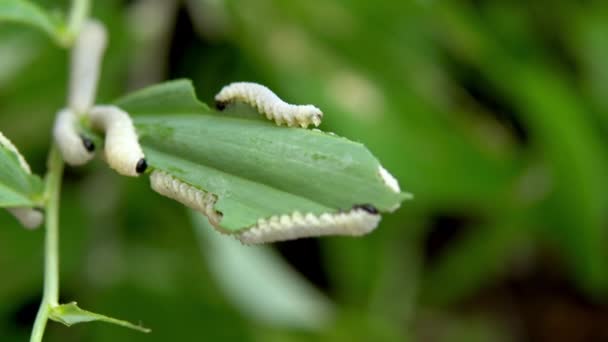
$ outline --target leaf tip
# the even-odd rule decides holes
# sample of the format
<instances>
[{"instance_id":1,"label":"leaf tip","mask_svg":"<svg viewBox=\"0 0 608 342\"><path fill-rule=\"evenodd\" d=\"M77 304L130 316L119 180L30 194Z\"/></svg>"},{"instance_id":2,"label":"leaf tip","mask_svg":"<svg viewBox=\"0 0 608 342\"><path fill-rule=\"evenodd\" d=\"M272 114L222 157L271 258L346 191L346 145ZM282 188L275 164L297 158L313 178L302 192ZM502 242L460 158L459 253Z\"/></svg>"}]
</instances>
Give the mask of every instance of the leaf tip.
<instances>
[{"instance_id":1,"label":"leaf tip","mask_svg":"<svg viewBox=\"0 0 608 342\"><path fill-rule=\"evenodd\" d=\"M49 316L50 319L63 324L69 327L70 326L79 323L98 321L117 325L145 333L151 332L151 329L122 320L96 313L79 308L76 302L71 302L67 304L63 304L52 307Z\"/></svg>"}]
</instances>

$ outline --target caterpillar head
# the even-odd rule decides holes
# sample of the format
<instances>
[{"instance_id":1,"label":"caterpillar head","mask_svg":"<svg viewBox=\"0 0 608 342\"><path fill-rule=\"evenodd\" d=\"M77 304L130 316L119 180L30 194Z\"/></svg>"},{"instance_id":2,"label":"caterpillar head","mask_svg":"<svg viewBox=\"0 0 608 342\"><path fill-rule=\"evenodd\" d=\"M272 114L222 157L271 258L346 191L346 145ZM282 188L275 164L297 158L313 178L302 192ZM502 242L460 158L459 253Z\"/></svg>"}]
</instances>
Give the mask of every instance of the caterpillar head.
<instances>
[{"instance_id":1,"label":"caterpillar head","mask_svg":"<svg viewBox=\"0 0 608 342\"><path fill-rule=\"evenodd\" d=\"M298 117L306 118L304 121L300 121L300 125L303 127L307 127L311 122L316 128L320 125L323 117L323 113L320 109L313 105L303 105L299 107L299 113Z\"/></svg>"},{"instance_id":2,"label":"caterpillar head","mask_svg":"<svg viewBox=\"0 0 608 342\"><path fill-rule=\"evenodd\" d=\"M142 158L137 162L136 167L136 173L138 174L142 174L147 169L148 165L146 159Z\"/></svg>"},{"instance_id":3,"label":"caterpillar head","mask_svg":"<svg viewBox=\"0 0 608 342\"><path fill-rule=\"evenodd\" d=\"M227 104L227 102L218 100L216 98L215 105L216 109L220 111L222 111L226 108Z\"/></svg>"}]
</instances>

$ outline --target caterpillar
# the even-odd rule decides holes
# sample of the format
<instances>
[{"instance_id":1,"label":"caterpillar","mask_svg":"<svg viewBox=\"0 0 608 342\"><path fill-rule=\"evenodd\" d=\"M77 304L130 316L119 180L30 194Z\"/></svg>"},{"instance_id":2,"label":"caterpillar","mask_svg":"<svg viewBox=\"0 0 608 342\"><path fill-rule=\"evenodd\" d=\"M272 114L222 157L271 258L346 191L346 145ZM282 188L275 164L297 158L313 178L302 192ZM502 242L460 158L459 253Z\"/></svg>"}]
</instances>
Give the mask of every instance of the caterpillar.
<instances>
[{"instance_id":1,"label":"caterpillar","mask_svg":"<svg viewBox=\"0 0 608 342\"><path fill-rule=\"evenodd\" d=\"M12 208L7 208L7 211L11 213L24 227L31 229L38 227L42 222L44 218L44 214L38 208L22 207L16 207ZM20 166L23 170L29 174L31 174L31 168L24 158L8 138L6 138L0 131L0 145L4 147L16 155Z\"/></svg>"},{"instance_id":2,"label":"caterpillar","mask_svg":"<svg viewBox=\"0 0 608 342\"><path fill-rule=\"evenodd\" d=\"M147 164L134 127L130 116L123 110L115 106L94 106L89 113L91 123L94 128L105 132L105 140L104 151L105 157L110 167L122 175L135 177L144 172L147 168Z\"/></svg>"},{"instance_id":3,"label":"caterpillar","mask_svg":"<svg viewBox=\"0 0 608 342\"><path fill-rule=\"evenodd\" d=\"M201 190L181 181L174 177L162 171L154 170L150 177L151 188L158 193L162 195L178 201L186 206L202 213L208 217L210 223L214 226L218 227L221 219L221 213L215 210L214 206L218 198L211 193Z\"/></svg>"},{"instance_id":4,"label":"caterpillar","mask_svg":"<svg viewBox=\"0 0 608 342\"><path fill-rule=\"evenodd\" d=\"M368 204L354 206L351 210L344 212L340 212L332 214L326 213L317 216L311 213L303 214L297 211L291 214L285 215L276 215L269 218L259 219L256 225L240 233L235 237L245 244L256 244L296 239L306 237L314 237L328 235L339 235L360 236L368 233L375 229L379 223L381 219L376 208Z\"/></svg>"},{"instance_id":5,"label":"caterpillar","mask_svg":"<svg viewBox=\"0 0 608 342\"><path fill-rule=\"evenodd\" d=\"M82 165L92 159L94 155L95 146L91 140L79 134L76 127L77 121L77 117L73 111L69 109L64 109L59 111L56 117L53 129L53 135L64 161L68 164L74 166Z\"/></svg>"},{"instance_id":6,"label":"caterpillar","mask_svg":"<svg viewBox=\"0 0 608 342\"><path fill-rule=\"evenodd\" d=\"M322 111L318 108L312 105L295 105L289 104L280 99L276 94L266 87L257 83L247 82L236 82L223 87L219 93L215 96L215 102L218 110L222 110L229 104L236 101L243 102L253 107L262 114L279 125L285 124L290 127L297 126L305 128L312 123L315 127L320 125L323 115Z\"/></svg>"},{"instance_id":7,"label":"caterpillar","mask_svg":"<svg viewBox=\"0 0 608 342\"><path fill-rule=\"evenodd\" d=\"M72 50L71 61L71 75L69 83L69 94L68 103L70 108L78 115L83 115L93 106L100 72L101 61L107 44L107 34L104 25L94 20L88 20L82 27Z\"/></svg>"}]
</instances>

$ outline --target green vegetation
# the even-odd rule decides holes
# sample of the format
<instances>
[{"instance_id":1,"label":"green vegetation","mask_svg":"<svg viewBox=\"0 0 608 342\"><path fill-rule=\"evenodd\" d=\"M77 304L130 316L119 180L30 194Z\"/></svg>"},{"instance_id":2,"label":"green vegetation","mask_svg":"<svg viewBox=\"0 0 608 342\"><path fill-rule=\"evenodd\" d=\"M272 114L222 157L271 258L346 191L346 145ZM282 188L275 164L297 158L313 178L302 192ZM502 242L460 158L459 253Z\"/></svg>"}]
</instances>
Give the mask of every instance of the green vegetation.
<instances>
[{"instance_id":1,"label":"green vegetation","mask_svg":"<svg viewBox=\"0 0 608 342\"><path fill-rule=\"evenodd\" d=\"M323 0L130 1L94 1L90 14L107 24L110 39L100 79L98 103L110 103L131 91L172 79L191 78L199 99L211 105L214 94L228 82L244 80L266 84L289 102L312 102L325 112L321 129L360 142L416 197L383 219L378 229L364 238L328 237L250 248L217 233L179 204L151 192L147 178L121 178L99 158L81 168L65 167L60 207L61 304L77 300L82 307L124 318L152 329L150 335L100 324L65 326L49 322L44 341L165 341L169 340L350 341L452 341L583 340L583 336L600 339L608 291L608 75L608 5L598 2L399 1ZM0 0L0 70L0 129L26 157L36 175L44 174L54 115L66 102L69 53L61 47L71 44L78 17L69 17L70 2L43 0L24 6L22 1ZM44 230L25 232L9 214L2 212L0 222L0 341L27 340L42 292ZM179 99L193 95L176 86L171 94L166 84L144 102L136 94L116 103L131 107L138 128L145 135L156 115L189 115L209 108ZM25 176L16 184L0 183L0 201L23 205L41 204L42 181L36 176ZM19 166L14 155L0 149L1 179ZM237 124L271 127L262 120L232 119ZM348 189L330 204L350 201ZM301 273L288 269L276 249ZM161 103L170 103L180 111L166 112ZM268 278L285 293L271 292ZM153 138L143 138L146 150L156 143ZM183 128L196 128L184 118ZM169 130L174 124L155 122ZM204 137L191 144L207 144Z\"/></svg>"}]
</instances>

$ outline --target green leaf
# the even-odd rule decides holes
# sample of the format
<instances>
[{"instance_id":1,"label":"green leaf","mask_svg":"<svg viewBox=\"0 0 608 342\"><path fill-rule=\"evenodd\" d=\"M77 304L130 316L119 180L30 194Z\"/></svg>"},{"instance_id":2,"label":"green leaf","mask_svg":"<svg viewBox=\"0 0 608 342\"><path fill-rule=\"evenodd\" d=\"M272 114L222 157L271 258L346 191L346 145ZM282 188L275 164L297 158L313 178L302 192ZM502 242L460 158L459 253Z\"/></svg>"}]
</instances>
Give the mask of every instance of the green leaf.
<instances>
[{"instance_id":1,"label":"green leaf","mask_svg":"<svg viewBox=\"0 0 608 342\"><path fill-rule=\"evenodd\" d=\"M224 232L235 233L255 225L259 219L297 212L318 215L349 210L357 205L370 204L382 212L394 210L409 194L396 192L386 185L380 173L380 163L363 145L335 135L317 130L279 127L268 121L216 112L199 102L190 83L186 81L175 81L142 90L116 102L133 116L143 149L151 169L161 170L179 180L216 196L215 209L223 215L219 227Z\"/></svg>"},{"instance_id":2,"label":"green leaf","mask_svg":"<svg viewBox=\"0 0 608 342\"><path fill-rule=\"evenodd\" d=\"M98 321L109 323L136 330L142 332L147 333L151 331L150 329L122 320L117 319L85 310L78 307L76 302L71 302L71 303L59 305L54 307L50 310L49 318L55 321L63 324L69 327L74 324L87 322Z\"/></svg>"},{"instance_id":3,"label":"green leaf","mask_svg":"<svg viewBox=\"0 0 608 342\"><path fill-rule=\"evenodd\" d=\"M52 38L61 42L63 38L64 26L62 22L51 16L44 10L32 2L24 0L0 0L0 22L5 21L9 21L21 23L34 27L46 33Z\"/></svg>"},{"instance_id":4,"label":"green leaf","mask_svg":"<svg viewBox=\"0 0 608 342\"><path fill-rule=\"evenodd\" d=\"M228 230L238 230L254 224L261 218L297 211L318 214L347 210L357 204L371 204L383 211L391 210L407 196L402 193L395 193L383 183L378 171L380 164L363 145L322 132L295 128L280 128L271 123L245 119L207 115L164 117L139 117L136 121L146 155L151 166L164 171L189 184L219 196L216 209L223 213L222 227Z\"/></svg>"},{"instance_id":5,"label":"green leaf","mask_svg":"<svg viewBox=\"0 0 608 342\"><path fill-rule=\"evenodd\" d=\"M32 207L41 205L43 190L43 184L41 179L37 176L30 173L22 167L20 160L20 156L13 146L0 142L0 207Z\"/></svg>"}]
</instances>

